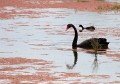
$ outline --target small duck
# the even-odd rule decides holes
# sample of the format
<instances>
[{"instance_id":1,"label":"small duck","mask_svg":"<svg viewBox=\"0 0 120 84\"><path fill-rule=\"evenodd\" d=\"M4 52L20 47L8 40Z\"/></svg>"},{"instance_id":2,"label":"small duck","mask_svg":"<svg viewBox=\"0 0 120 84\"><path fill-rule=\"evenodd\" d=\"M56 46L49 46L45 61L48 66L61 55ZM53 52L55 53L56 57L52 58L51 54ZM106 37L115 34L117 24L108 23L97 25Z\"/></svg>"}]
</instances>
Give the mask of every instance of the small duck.
<instances>
[{"instance_id":1,"label":"small duck","mask_svg":"<svg viewBox=\"0 0 120 84\"><path fill-rule=\"evenodd\" d=\"M88 27L84 27L81 25L78 26L83 28L81 29L83 30L79 30L79 32L81 32L85 29L90 31L94 31L95 29L95 27L93 26Z\"/></svg>"}]
</instances>

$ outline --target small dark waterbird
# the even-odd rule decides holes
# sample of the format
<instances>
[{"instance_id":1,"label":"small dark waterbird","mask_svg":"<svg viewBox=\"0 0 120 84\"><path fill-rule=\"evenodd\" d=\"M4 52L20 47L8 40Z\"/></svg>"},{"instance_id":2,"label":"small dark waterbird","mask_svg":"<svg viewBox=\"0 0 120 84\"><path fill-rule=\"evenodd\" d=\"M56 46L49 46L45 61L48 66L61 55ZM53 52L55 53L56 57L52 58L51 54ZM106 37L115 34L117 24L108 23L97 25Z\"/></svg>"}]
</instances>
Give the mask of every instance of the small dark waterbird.
<instances>
[{"instance_id":1,"label":"small dark waterbird","mask_svg":"<svg viewBox=\"0 0 120 84\"><path fill-rule=\"evenodd\" d=\"M80 48L89 49L98 49L96 50L108 49L108 47L109 41L108 43L106 38L91 38L84 41L79 44L77 44L78 38L78 33L76 27L72 24L68 24L66 30L70 29L68 28L73 28L75 33L74 38L72 44L72 48L74 49L78 47Z\"/></svg>"},{"instance_id":2,"label":"small dark waterbird","mask_svg":"<svg viewBox=\"0 0 120 84\"><path fill-rule=\"evenodd\" d=\"M90 31L94 31L95 29L95 27L94 26L84 27L81 25L78 26L83 28L81 29L83 30L79 30L79 32L81 32L85 29Z\"/></svg>"}]
</instances>

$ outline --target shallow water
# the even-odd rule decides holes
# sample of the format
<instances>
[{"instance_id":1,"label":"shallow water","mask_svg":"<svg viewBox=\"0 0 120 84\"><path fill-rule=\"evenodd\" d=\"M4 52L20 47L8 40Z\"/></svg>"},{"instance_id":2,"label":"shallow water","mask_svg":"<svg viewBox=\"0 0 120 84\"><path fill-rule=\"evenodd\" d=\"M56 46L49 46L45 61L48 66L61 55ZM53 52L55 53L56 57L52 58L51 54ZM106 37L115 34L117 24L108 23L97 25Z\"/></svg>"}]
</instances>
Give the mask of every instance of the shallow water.
<instances>
[{"instance_id":1,"label":"shallow water","mask_svg":"<svg viewBox=\"0 0 120 84\"><path fill-rule=\"evenodd\" d=\"M110 2L115 2L120 3L120 0L104 0Z\"/></svg>"},{"instance_id":2,"label":"shallow water","mask_svg":"<svg viewBox=\"0 0 120 84\"><path fill-rule=\"evenodd\" d=\"M57 82L60 83L82 83L86 82L91 83L107 83L111 84L116 83L120 83L119 78L120 80L120 37L120 12L100 12L102 13L94 12L84 12L76 10L64 8L65 9L57 9L53 8L45 9L20 9L12 7L5 7L1 12L12 11L12 10L17 11L17 13L9 15L9 18L4 18L0 20L0 57L0 65L1 63L0 72L2 75L0 78L0 82L3 83L7 82L10 83L37 83L41 82L48 83L46 80L53 83ZM98 52L97 59L95 56L94 51L89 51L82 49L77 49L77 52L72 50L71 45L74 35L73 30L65 31L66 25L69 23L73 23L79 30L78 25L81 24L84 26L90 26L92 25L96 27L95 32L84 31L79 33L79 39L78 43L86 39L93 37L104 37L108 39L109 44L109 48L105 51ZM74 57L73 51L79 55ZM18 77L19 79L14 80L14 77ZM30 74L31 78L28 77ZM75 57L76 59L78 61L75 61Z\"/></svg>"}]
</instances>

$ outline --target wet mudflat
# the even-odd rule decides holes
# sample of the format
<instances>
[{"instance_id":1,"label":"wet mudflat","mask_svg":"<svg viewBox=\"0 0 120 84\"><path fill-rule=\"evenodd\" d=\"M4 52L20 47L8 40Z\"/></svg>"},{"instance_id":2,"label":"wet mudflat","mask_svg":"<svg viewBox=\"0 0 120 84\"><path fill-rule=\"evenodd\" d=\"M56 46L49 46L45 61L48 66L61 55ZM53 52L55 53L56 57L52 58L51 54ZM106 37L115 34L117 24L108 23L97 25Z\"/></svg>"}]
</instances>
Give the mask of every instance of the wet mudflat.
<instances>
[{"instance_id":1,"label":"wet mudflat","mask_svg":"<svg viewBox=\"0 0 120 84\"><path fill-rule=\"evenodd\" d=\"M94 12L82 11L74 9L62 8L20 8L12 6L6 6L2 8L1 12L0 27L0 72L0 84L17 84L21 83L30 84L46 83L59 84L68 83L75 84L79 84L83 83L88 84L119 84L120 82L120 25L120 13L112 11L108 12ZM70 23L74 24L78 30L82 28L77 27L80 23L85 26L89 26L94 25L97 29L93 32L86 31L82 32L79 32L79 37L78 44L86 39L94 37L103 37L108 39L108 42L110 42L109 47L106 51L99 51L96 58L94 51L79 48L76 50L72 50L72 46L71 46L74 35L73 29L68 30L70 31L65 31L66 27L66 25ZM61 3L60 1L55 3Z\"/></svg>"}]
</instances>

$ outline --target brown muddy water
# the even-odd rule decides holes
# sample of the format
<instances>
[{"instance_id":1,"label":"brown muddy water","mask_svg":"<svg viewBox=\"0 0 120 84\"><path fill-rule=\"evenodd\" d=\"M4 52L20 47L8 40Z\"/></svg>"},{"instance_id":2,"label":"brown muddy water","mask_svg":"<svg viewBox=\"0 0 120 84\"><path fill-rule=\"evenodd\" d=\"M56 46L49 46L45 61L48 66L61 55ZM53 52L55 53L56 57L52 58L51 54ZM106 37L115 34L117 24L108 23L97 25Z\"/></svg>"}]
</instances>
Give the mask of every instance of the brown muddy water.
<instances>
[{"instance_id":1,"label":"brown muddy water","mask_svg":"<svg viewBox=\"0 0 120 84\"><path fill-rule=\"evenodd\" d=\"M2 8L1 12L6 12L15 11L15 13L9 14L0 19L0 75L0 84L43 84L43 83L48 84L120 84L120 17L120 13L112 11L110 12L85 12L72 9L62 8L57 8L37 9L39 8L33 9L27 9L17 8L10 6ZM96 27L96 30L93 32L87 31L79 32L79 39L78 43L79 43L86 39L94 37L103 37L108 39L108 42L110 42L109 47L106 51L102 51L98 52L97 57L95 57L94 51L85 50L80 48L76 50L72 50L71 46L74 35L73 30L65 31L66 27L70 22L75 25L77 29L79 24L86 26L90 26L92 25Z\"/></svg>"}]
</instances>

